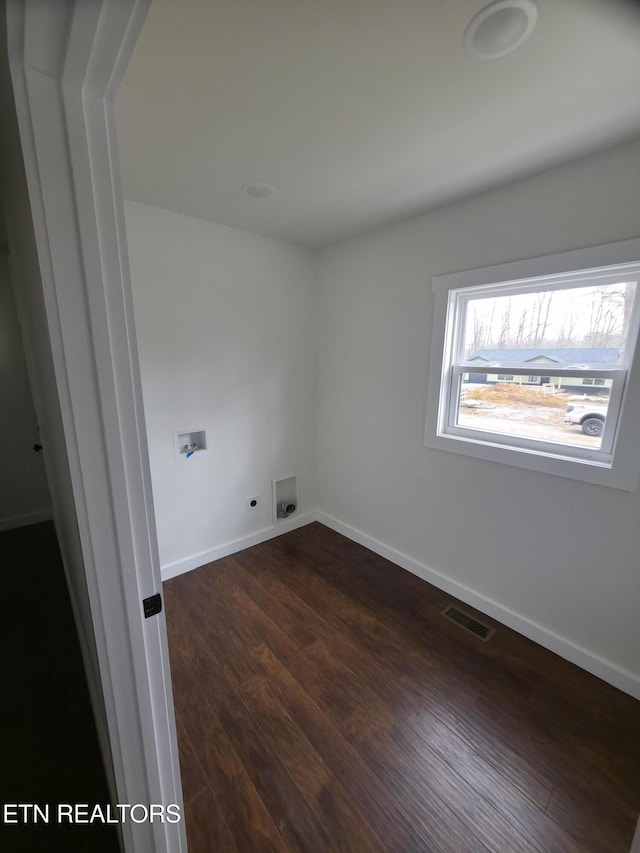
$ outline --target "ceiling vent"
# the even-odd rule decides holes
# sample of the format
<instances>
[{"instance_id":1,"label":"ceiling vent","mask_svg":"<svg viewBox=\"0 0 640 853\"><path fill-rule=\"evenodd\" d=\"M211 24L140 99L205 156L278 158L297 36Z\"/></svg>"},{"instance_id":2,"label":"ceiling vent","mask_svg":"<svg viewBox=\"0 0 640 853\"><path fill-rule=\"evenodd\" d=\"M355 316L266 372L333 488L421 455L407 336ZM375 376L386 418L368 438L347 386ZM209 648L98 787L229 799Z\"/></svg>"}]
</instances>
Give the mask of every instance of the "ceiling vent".
<instances>
[{"instance_id":1,"label":"ceiling vent","mask_svg":"<svg viewBox=\"0 0 640 853\"><path fill-rule=\"evenodd\" d=\"M241 187L241 191L253 198L263 199L273 197L276 193L276 188L270 184L258 182L246 183Z\"/></svg>"}]
</instances>

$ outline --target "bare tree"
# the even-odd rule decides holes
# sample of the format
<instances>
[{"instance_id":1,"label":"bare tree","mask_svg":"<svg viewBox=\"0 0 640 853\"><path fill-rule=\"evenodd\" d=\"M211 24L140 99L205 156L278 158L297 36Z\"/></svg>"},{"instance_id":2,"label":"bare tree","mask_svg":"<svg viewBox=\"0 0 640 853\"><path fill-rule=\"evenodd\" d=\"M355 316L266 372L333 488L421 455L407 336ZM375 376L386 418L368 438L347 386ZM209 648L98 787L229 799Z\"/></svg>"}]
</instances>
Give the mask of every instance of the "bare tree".
<instances>
[{"instance_id":1,"label":"bare tree","mask_svg":"<svg viewBox=\"0 0 640 853\"><path fill-rule=\"evenodd\" d=\"M488 344L488 337L489 327L486 322L475 308L472 309L472 321L473 337L467 348L466 357L468 357L480 350L487 348Z\"/></svg>"},{"instance_id":2,"label":"bare tree","mask_svg":"<svg viewBox=\"0 0 640 853\"><path fill-rule=\"evenodd\" d=\"M547 291L536 294L533 303L532 309L529 317L528 332L525 342L529 347L538 347L544 344L549 323L551 306L554 294L552 291Z\"/></svg>"},{"instance_id":3,"label":"bare tree","mask_svg":"<svg viewBox=\"0 0 640 853\"><path fill-rule=\"evenodd\" d=\"M556 291L544 291L536 293L492 298L470 305L468 323L472 335L466 355L486 349L516 349L550 347L586 347L591 348L622 347L628 333L637 286L635 282L603 285L586 289L573 301L562 300L562 311L559 305Z\"/></svg>"},{"instance_id":4,"label":"bare tree","mask_svg":"<svg viewBox=\"0 0 640 853\"><path fill-rule=\"evenodd\" d=\"M515 348L521 348L525 342L525 332L528 316L528 311L525 307L520 314L517 321L516 332L514 342Z\"/></svg>"},{"instance_id":5,"label":"bare tree","mask_svg":"<svg viewBox=\"0 0 640 853\"><path fill-rule=\"evenodd\" d=\"M507 297L506 303L503 307L501 315L501 325L497 345L497 349L503 349L508 347L510 343L510 333L512 302L511 297Z\"/></svg>"},{"instance_id":6,"label":"bare tree","mask_svg":"<svg viewBox=\"0 0 640 853\"><path fill-rule=\"evenodd\" d=\"M588 331L584 339L584 346L596 348L617 346L621 345L625 310L625 293L607 286L603 286L595 289L590 311Z\"/></svg>"},{"instance_id":7,"label":"bare tree","mask_svg":"<svg viewBox=\"0 0 640 853\"><path fill-rule=\"evenodd\" d=\"M634 299L636 295L637 286L637 282L626 282L623 297L623 315L621 335L621 349L625 345L628 334L633 309Z\"/></svg>"},{"instance_id":8,"label":"bare tree","mask_svg":"<svg viewBox=\"0 0 640 853\"><path fill-rule=\"evenodd\" d=\"M554 295L553 290L539 295L538 304L538 327L536 340L539 345L545 341L549 324L551 307Z\"/></svg>"},{"instance_id":9,"label":"bare tree","mask_svg":"<svg viewBox=\"0 0 640 853\"><path fill-rule=\"evenodd\" d=\"M563 321L558 338L557 342L560 347L564 347L575 343L574 333L575 334L576 319L572 311L570 312L567 318Z\"/></svg>"}]
</instances>

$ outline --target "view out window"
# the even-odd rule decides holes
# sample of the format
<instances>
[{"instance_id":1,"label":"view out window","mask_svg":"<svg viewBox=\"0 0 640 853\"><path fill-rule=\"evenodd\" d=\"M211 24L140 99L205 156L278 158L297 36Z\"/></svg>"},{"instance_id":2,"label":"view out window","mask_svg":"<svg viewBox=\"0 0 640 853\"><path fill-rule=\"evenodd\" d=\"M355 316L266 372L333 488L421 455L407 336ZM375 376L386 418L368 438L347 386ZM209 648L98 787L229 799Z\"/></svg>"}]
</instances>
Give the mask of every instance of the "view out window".
<instances>
[{"instance_id":1,"label":"view out window","mask_svg":"<svg viewBox=\"0 0 640 853\"><path fill-rule=\"evenodd\" d=\"M434 279L437 298L431 372L425 444L583 479L616 485L617 477L601 477L596 470L612 470L621 432L623 413L629 391L640 312L640 240L615 245L636 250L635 261L564 270L561 263L598 250L557 256L560 272L502 278L504 274L553 266L554 257Z\"/></svg>"}]
</instances>

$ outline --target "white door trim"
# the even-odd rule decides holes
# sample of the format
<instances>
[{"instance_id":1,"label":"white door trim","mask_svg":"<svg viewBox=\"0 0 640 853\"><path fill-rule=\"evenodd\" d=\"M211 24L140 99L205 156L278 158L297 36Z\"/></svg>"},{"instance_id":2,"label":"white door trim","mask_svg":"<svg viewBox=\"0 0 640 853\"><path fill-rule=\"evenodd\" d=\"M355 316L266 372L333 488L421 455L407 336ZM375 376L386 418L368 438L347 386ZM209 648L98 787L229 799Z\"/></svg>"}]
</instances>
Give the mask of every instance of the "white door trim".
<instances>
[{"instance_id":1,"label":"white door trim","mask_svg":"<svg viewBox=\"0 0 640 853\"><path fill-rule=\"evenodd\" d=\"M141 600L161 590L160 575L136 345L112 102L147 10L149 0L7 0L7 31L10 67L31 206L55 372L76 509L113 764L118 803L182 803L164 613L145 620ZM186 851L183 823L124 823L121 831L126 852Z\"/></svg>"}]
</instances>

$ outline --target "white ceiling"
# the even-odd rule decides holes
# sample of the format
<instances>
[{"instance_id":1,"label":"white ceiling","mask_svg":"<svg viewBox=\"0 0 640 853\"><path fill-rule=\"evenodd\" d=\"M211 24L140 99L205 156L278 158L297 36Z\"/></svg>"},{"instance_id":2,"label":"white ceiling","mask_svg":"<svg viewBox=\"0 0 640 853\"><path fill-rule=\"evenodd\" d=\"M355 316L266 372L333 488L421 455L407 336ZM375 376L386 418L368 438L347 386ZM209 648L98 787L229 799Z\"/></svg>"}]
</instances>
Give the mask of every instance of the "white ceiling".
<instances>
[{"instance_id":1,"label":"white ceiling","mask_svg":"<svg viewBox=\"0 0 640 853\"><path fill-rule=\"evenodd\" d=\"M116 102L124 191L127 198L317 248L640 134L640 8L629 0L539 0L538 27L519 50L494 61L473 60L461 46L465 26L486 0L154 0ZM252 199L240 191L243 184L254 181L272 183L279 191L271 199Z\"/></svg>"}]
</instances>

